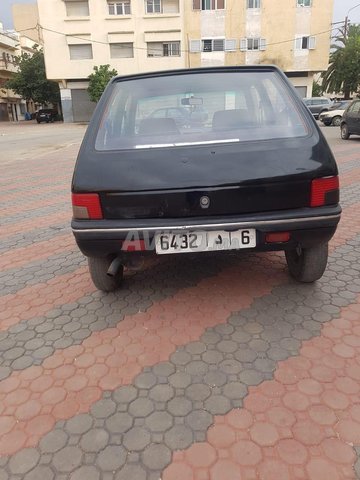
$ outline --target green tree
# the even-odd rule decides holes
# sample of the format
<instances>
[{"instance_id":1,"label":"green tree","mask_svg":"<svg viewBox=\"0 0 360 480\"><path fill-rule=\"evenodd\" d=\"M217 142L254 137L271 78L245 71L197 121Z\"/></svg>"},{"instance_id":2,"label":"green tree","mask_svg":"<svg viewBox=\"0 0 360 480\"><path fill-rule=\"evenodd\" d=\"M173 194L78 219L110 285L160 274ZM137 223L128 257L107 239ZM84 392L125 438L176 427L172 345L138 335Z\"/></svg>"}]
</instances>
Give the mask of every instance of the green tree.
<instances>
[{"instance_id":1,"label":"green tree","mask_svg":"<svg viewBox=\"0 0 360 480\"><path fill-rule=\"evenodd\" d=\"M20 56L17 57L15 62L18 67L18 71L11 79L6 82L6 88L11 89L27 101L33 100L35 102L41 104L45 104L49 103L56 104L60 102L60 93L58 84L55 82L47 80L46 76L44 56L42 49L36 47L33 54L24 53Z\"/></svg>"},{"instance_id":2,"label":"green tree","mask_svg":"<svg viewBox=\"0 0 360 480\"><path fill-rule=\"evenodd\" d=\"M95 102L99 101L107 85L112 78L117 75L117 71L114 69L110 70L110 65L108 64L106 65L94 66L94 73L88 76L89 84L88 91L91 101Z\"/></svg>"},{"instance_id":3,"label":"green tree","mask_svg":"<svg viewBox=\"0 0 360 480\"><path fill-rule=\"evenodd\" d=\"M332 50L330 56L330 62L328 70L322 75L323 79L323 87L325 92L332 93L338 93L343 92L345 99L349 99L351 92L356 92L360 84L360 25L351 25L348 29L348 35L345 29L340 29L340 33L336 38L336 43L332 45Z\"/></svg>"},{"instance_id":4,"label":"green tree","mask_svg":"<svg viewBox=\"0 0 360 480\"><path fill-rule=\"evenodd\" d=\"M314 81L313 83L312 94L313 97L318 97L322 96L323 92L323 86L318 83Z\"/></svg>"}]
</instances>

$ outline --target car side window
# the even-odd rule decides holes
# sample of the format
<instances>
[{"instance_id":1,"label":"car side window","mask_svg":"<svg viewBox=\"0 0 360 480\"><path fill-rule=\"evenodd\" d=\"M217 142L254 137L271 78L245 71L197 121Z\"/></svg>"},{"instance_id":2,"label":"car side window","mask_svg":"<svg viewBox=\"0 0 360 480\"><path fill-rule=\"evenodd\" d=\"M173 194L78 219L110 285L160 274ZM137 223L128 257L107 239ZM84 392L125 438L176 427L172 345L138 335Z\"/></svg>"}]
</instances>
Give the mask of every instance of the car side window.
<instances>
[{"instance_id":1,"label":"car side window","mask_svg":"<svg viewBox=\"0 0 360 480\"><path fill-rule=\"evenodd\" d=\"M349 112L357 114L360 113L360 101L355 102L351 107L350 106Z\"/></svg>"}]
</instances>

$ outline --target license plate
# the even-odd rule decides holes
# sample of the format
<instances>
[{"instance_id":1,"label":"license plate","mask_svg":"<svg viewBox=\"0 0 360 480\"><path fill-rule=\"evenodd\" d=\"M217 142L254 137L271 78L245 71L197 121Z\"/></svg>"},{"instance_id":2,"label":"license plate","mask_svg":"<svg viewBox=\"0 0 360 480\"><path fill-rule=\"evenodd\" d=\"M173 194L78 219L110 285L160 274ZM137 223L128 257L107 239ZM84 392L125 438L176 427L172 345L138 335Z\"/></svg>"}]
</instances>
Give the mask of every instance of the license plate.
<instances>
[{"instance_id":1,"label":"license plate","mask_svg":"<svg viewBox=\"0 0 360 480\"><path fill-rule=\"evenodd\" d=\"M185 253L194 252L213 251L232 250L256 247L256 229L245 229L232 232L220 231L202 231L174 233L170 232L159 233L155 235L155 246L157 254Z\"/></svg>"}]
</instances>

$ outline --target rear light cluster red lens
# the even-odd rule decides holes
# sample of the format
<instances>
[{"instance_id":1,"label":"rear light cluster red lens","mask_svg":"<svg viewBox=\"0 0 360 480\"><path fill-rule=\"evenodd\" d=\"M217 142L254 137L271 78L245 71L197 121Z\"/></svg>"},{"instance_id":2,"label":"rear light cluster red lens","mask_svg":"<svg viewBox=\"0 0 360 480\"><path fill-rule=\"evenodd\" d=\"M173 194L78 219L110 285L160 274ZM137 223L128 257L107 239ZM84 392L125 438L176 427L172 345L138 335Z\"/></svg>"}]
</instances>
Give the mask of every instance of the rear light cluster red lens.
<instances>
[{"instance_id":1,"label":"rear light cluster red lens","mask_svg":"<svg viewBox=\"0 0 360 480\"><path fill-rule=\"evenodd\" d=\"M267 233L265 237L266 244L267 243L285 243L289 241L291 237L290 232L273 232L271 233Z\"/></svg>"},{"instance_id":2,"label":"rear light cluster red lens","mask_svg":"<svg viewBox=\"0 0 360 480\"><path fill-rule=\"evenodd\" d=\"M332 177L328 177L316 179L313 180L311 186L311 199L310 203L311 207L318 207L323 206L327 204L326 198L329 193L334 193L336 197L337 201L335 202L332 201L331 203L338 203L339 181L338 175Z\"/></svg>"},{"instance_id":3,"label":"rear light cluster red lens","mask_svg":"<svg viewBox=\"0 0 360 480\"><path fill-rule=\"evenodd\" d=\"M102 219L103 217L99 195L98 194L90 193L79 194L73 193L72 196L73 216L77 219Z\"/></svg>"}]
</instances>

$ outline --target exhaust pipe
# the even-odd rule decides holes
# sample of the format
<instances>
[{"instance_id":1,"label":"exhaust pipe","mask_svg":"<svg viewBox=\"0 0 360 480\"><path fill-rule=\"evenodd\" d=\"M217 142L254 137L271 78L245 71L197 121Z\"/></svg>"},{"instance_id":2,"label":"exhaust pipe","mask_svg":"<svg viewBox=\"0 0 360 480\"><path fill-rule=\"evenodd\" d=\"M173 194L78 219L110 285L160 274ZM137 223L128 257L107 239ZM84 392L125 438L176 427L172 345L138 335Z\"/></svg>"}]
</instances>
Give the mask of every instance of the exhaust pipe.
<instances>
[{"instance_id":1,"label":"exhaust pipe","mask_svg":"<svg viewBox=\"0 0 360 480\"><path fill-rule=\"evenodd\" d=\"M113 261L111 263L108 269L107 274L107 275L111 277L115 277L117 274L122 264L122 260L121 257L117 256L119 257L115 257Z\"/></svg>"}]
</instances>

